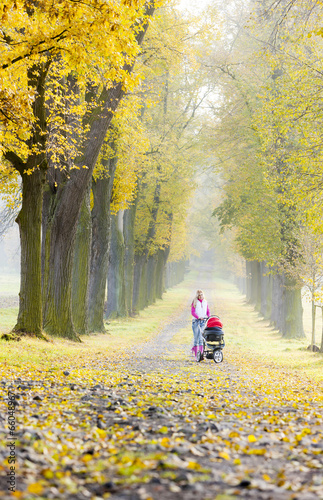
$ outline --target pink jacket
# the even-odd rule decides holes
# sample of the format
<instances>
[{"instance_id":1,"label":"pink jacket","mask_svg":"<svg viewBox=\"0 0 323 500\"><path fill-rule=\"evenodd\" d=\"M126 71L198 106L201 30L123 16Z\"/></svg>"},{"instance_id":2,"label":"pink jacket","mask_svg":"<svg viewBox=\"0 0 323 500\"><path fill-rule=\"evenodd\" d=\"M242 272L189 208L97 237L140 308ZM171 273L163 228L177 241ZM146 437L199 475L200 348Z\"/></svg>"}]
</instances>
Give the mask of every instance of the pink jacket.
<instances>
[{"instance_id":1,"label":"pink jacket","mask_svg":"<svg viewBox=\"0 0 323 500\"><path fill-rule=\"evenodd\" d=\"M195 309L193 303L192 304L191 309L191 313L194 318L199 319L197 313L196 315ZM207 316L210 316L210 312L208 304L207 307ZM201 303L203 301L199 299L198 299Z\"/></svg>"}]
</instances>

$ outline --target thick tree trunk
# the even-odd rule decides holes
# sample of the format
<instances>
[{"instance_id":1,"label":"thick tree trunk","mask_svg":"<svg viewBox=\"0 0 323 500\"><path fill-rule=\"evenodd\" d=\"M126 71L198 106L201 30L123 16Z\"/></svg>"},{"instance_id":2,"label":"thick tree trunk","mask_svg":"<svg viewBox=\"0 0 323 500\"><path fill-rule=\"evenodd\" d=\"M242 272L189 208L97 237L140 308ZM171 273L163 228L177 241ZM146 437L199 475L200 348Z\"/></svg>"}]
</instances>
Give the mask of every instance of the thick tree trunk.
<instances>
[{"instance_id":1,"label":"thick tree trunk","mask_svg":"<svg viewBox=\"0 0 323 500\"><path fill-rule=\"evenodd\" d=\"M77 203L73 203L73 198L68 199L54 207L54 217L50 217L50 221L47 225L47 233L45 236L45 263L46 275L43 282L47 285L43 292L45 308L44 313L44 327L45 331L52 335L64 337L74 340L80 340L73 323L72 306L72 280L74 257L75 242L77 229L77 223L81 206L77 207ZM70 219L65 215L70 213Z\"/></svg>"},{"instance_id":2,"label":"thick tree trunk","mask_svg":"<svg viewBox=\"0 0 323 500\"><path fill-rule=\"evenodd\" d=\"M261 307L262 289L261 291L263 276L262 277L261 267L261 263L257 261L255 264L255 274L256 280L255 284L256 290L255 292L256 296L255 309L259 312L261 311Z\"/></svg>"},{"instance_id":3,"label":"thick tree trunk","mask_svg":"<svg viewBox=\"0 0 323 500\"><path fill-rule=\"evenodd\" d=\"M155 254L150 256L149 256L147 260L147 274L146 276L147 280L146 284L147 290L147 305L149 305L155 302L156 300L156 284L157 278L156 274L157 268L157 255Z\"/></svg>"},{"instance_id":4,"label":"thick tree trunk","mask_svg":"<svg viewBox=\"0 0 323 500\"><path fill-rule=\"evenodd\" d=\"M267 277L266 296L266 307L264 310L264 318L268 320L270 320L272 312L272 308L273 290L273 276L271 272Z\"/></svg>"},{"instance_id":5,"label":"thick tree trunk","mask_svg":"<svg viewBox=\"0 0 323 500\"><path fill-rule=\"evenodd\" d=\"M316 317L316 308L314 300L314 289L312 292L312 322L311 341L311 351L313 351L313 347L315 344L315 335Z\"/></svg>"},{"instance_id":6,"label":"thick tree trunk","mask_svg":"<svg viewBox=\"0 0 323 500\"><path fill-rule=\"evenodd\" d=\"M248 303L251 302L252 290L252 265L251 261L246 260L246 299Z\"/></svg>"},{"instance_id":7,"label":"thick tree trunk","mask_svg":"<svg viewBox=\"0 0 323 500\"><path fill-rule=\"evenodd\" d=\"M117 158L113 157L108 162L108 176L103 178L92 181L93 202L92 217L92 241L91 260L90 277L88 315L89 313L89 329L93 332L104 332L104 312L109 261L109 254L111 221L110 206L111 194L117 162Z\"/></svg>"},{"instance_id":8,"label":"thick tree trunk","mask_svg":"<svg viewBox=\"0 0 323 500\"><path fill-rule=\"evenodd\" d=\"M321 307L322 323L321 339L320 352L323 352L323 307Z\"/></svg>"},{"instance_id":9,"label":"thick tree trunk","mask_svg":"<svg viewBox=\"0 0 323 500\"><path fill-rule=\"evenodd\" d=\"M266 317L267 311L267 303L268 295L267 290L269 285L269 281L267 273L268 273L268 269L265 262L260 262L260 266L261 288L261 300L260 311L263 316Z\"/></svg>"},{"instance_id":10,"label":"thick tree trunk","mask_svg":"<svg viewBox=\"0 0 323 500\"><path fill-rule=\"evenodd\" d=\"M169 253L169 248L168 248L164 250L160 249L159 248L157 256L156 273L156 298L157 298L161 299L163 294L164 293L166 288L165 285L166 268L167 260Z\"/></svg>"},{"instance_id":11,"label":"thick tree trunk","mask_svg":"<svg viewBox=\"0 0 323 500\"><path fill-rule=\"evenodd\" d=\"M175 276L174 278L175 272L175 262L167 262L165 272L165 286L167 289L172 287L174 282L175 282Z\"/></svg>"},{"instance_id":12,"label":"thick tree trunk","mask_svg":"<svg viewBox=\"0 0 323 500\"><path fill-rule=\"evenodd\" d=\"M135 254L134 273L133 299L133 310L136 314L140 310L144 309L148 305L147 290L147 259L145 254L141 254L139 255Z\"/></svg>"},{"instance_id":13,"label":"thick tree trunk","mask_svg":"<svg viewBox=\"0 0 323 500\"><path fill-rule=\"evenodd\" d=\"M142 309L155 302L157 298L162 298L165 288L166 265L169 252L168 247L166 250L160 249L153 255L147 258L145 254L135 256L134 280L133 295L133 309L137 312ZM174 279L174 284L182 280L179 276Z\"/></svg>"},{"instance_id":14,"label":"thick tree trunk","mask_svg":"<svg viewBox=\"0 0 323 500\"><path fill-rule=\"evenodd\" d=\"M167 262L166 264L165 275L165 288L167 289L172 287L183 281L185 274L185 270L186 262L183 260L175 262Z\"/></svg>"},{"instance_id":15,"label":"thick tree trunk","mask_svg":"<svg viewBox=\"0 0 323 500\"><path fill-rule=\"evenodd\" d=\"M283 296L284 302L284 307L285 313L284 317L285 321L281 330L283 336L287 338L301 338L305 337L303 326L303 310L301 296L301 289L297 287L295 281L286 277L285 280L285 284Z\"/></svg>"},{"instance_id":16,"label":"thick tree trunk","mask_svg":"<svg viewBox=\"0 0 323 500\"><path fill-rule=\"evenodd\" d=\"M41 289L41 229L43 188L46 176L45 172L41 170L36 170L31 175L25 174L22 175L22 208L17 218L17 222L19 226L21 250L21 277L19 299L19 311L16 325L13 330L31 333L42 338L42 312Z\"/></svg>"},{"instance_id":17,"label":"thick tree trunk","mask_svg":"<svg viewBox=\"0 0 323 500\"><path fill-rule=\"evenodd\" d=\"M88 321L88 301L89 279L90 263L91 241L91 221L90 198L90 188L89 186L86 196L83 202L79 219L77 229L72 280L72 314L74 327L79 334L89 334Z\"/></svg>"},{"instance_id":18,"label":"thick tree trunk","mask_svg":"<svg viewBox=\"0 0 323 500\"><path fill-rule=\"evenodd\" d=\"M125 246L123 235L123 210L120 210L117 215L112 216L111 229L111 240L109 260L108 279L108 286L107 309L106 308L107 317L111 317L126 316L125 298L125 277L124 268Z\"/></svg>"},{"instance_id":19,"label":"thick tree trunk","mask_svg":"<svg viewBox=\"0 0 323 500\"><path fill-rule=\"evenodd\" d=\"M301 289L297 287L296 282L285 275L280 273L273 276L273 284L271 321L284 337L289 338L301 338L305 336L303 326L303 310L301 298Z\"/></svg>"},{"instance_id":20,"label":"thick tree trunk","mask_svg":"<svg viewBox=\"0 0 323 500\"><path fill-rule=\"evenodd\" d=\"M284 308L283 293L284 285L283 276L277 273L273 275L272 290L272 301L271 316L270 320L273 325L280 331L282 331L283 327L285 311Z\"/></svg>"},{"instance_id":21,"label":"thick tree trunk","mask_svg":"<svg viewBox=\"0 0 323 500\"><path fill-rule=\"evenodd\" d=\"M106 318L116 317L117 313L117 276L118 272L117 270L118 264L117 239L116 219L116 215L112 215L111 220L110 239L108 263L108 272L106 277L107 285L107 299L106 303L105 314Z\"/></svg>"},{"instance_id":22,"label":"thick tree trunk","mask_svg":"<svg viewBox=\"0 0 323 500\"><path fill-rule=\"evenodd\" d=\"M251 276L250 281L251 281L250 286L250 297L249 302L255 306L256 310L260 311L261 295L261 288L260 267L260 263L256 261L250 261L249 264L249 272Z\"/></svg>"},{"instance_id":23,"label":"thick tree trunk","mask_svg":"<svg viewBox=\"0 0 323 500\"><path fill-rule=\"evenodd\" d=\"M127 315L131 315L133 312L133 303L134 271L134 266L135 244L134 236L135 218L138 198L136 198L135 202L129 209L125 210L124 215L124 231L125 253L125 306Z\"/></svg>"}]
</instances>

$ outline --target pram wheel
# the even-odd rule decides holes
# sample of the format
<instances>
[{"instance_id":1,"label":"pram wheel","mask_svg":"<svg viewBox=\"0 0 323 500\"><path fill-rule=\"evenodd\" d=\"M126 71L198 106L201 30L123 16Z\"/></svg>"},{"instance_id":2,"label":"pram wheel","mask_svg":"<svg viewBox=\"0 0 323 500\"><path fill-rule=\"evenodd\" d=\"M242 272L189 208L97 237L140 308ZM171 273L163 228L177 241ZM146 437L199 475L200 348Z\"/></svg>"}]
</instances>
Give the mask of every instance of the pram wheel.
<instances>
[{"instance_id":1,"label":"pram wheel","mask_svg":"<svg viewBox=\"0 0 323 500\"><path fill-rule=\"evenodd\" d=\"M203 359L203 357L201 351L198 351L196 354L196 361L199 362Z\"/></svg>"},{"instance_id":2,"label":"pram wheel","mask_svg":"<svg viewBox=\"0 0 323 500\"><path fill-rule=\"evenodd\" d=\"M215 363L221 363L223 360L223 354L221 349L215 349L213 352L213 359Z\"/></svg>"}]
</instances>

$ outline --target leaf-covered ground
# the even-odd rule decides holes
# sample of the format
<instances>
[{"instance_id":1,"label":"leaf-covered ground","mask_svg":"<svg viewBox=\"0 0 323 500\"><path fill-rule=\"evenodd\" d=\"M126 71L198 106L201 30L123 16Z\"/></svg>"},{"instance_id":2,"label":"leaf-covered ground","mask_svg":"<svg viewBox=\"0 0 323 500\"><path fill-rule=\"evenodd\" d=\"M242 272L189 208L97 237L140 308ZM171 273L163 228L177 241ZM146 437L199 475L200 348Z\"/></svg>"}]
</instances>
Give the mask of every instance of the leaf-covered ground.
<instances>
[{"instance_id":1,"label":"leaf-covered ground","mask_svg":"<svg viewBox=\"0 0 323 500\"><path fill-rule=\"evenodd\" d=\"M187 309L173 317L158 335L136 347L130 343L128 349L115 347L116 339L109 338L99 353L88 353L81 347L77 355L51 368L42 368L38 365L8 366L1 374L1 399L0 497L11 498L8 489L10 443L14 442L16 481L15 498L92 499L106 498L130 500L203 499L312 500L323 499L323 457L322 388L305 377L274 364L269 358L265 362L239 351L228 344L224 350L224 362L216 366L211 359L196 363L190 354L190 319ZM16 395L16 440L12 442L7 425L8 390ZM108 350L113 339L115 348Z\"/></svg>"}]
</instances>

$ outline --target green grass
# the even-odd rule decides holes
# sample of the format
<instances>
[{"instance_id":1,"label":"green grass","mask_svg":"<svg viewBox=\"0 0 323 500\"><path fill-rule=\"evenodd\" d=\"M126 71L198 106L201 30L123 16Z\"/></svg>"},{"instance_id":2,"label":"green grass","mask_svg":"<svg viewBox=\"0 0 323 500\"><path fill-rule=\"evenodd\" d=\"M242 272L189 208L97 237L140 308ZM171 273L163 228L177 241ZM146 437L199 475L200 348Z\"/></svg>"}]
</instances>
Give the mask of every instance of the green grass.
<instances>
[{"instance_id":1,"label":"green grass","mask_svg":"<svg viewBox=\"0 0 323 500\"><path fill-rule=\"evenodd\" d=\"M212 299L217 306L216 311L223 321L227 346L231 349L240 350L251 359L255 357L268 365L272 362L278 365L295 370L318 380L323 380L323 355L319 353L313 353L305 350L310 342L310 335L307 330L305 339L285 339L275 330L253 308L245 302L245 298L233 284L216 278L215 287Z\"/></svg>"},{"instance_id":2,"label":"green grass","mask_svg":"<svg viewBox=\"0 0 323 500\"><path fill-rule=\"evenodd\" d=\"M83 337L81 344L55 338L48 344L36 339L24 338L19 343L8 343L0 340L0 362L12 366L34 365L39 368L46 367L54 370L72 363L77 363L78 359L86 356L109 355L113 356L119 351L129 351L129 347L144 342L158 333L171 316L175 316L187 307L189 319L188 305L196 287L196 274L190 273L183 282L165 293L163 298L147 308L134 318L121 318L112 320L106 324L107 334L95 334ZM246 361L258 360L268 367L273 364L291 369L317 380L323 380L323 354L305 351L310 341L310 333L307 329L307 339L285 339L255 312L252 306L246 304L245 298L232 283L216 278L208 285L214 291L207 297L211 305L211 312L219 315L224 323L226 346L224 352L225 357L231 352L237 354L241 353ZM0 309L0 333L7 332L14 326L17 314L17 308ZM188 320L187 326L176 334L172 341L182 346L184 344L190 345L192 340L191 322ZM181 357L184 352L180 350L171 357Z\"/></svg>"},{"instance_id":3,"label":"green grass","mask_svg":"<svg viewBox=\"0 0 323 500\"><path fill-rule=\"evenodd\" d=\"M14 326L17 318L18 312L18 308L16 307L12 307L8 308L0 308L0 334L6 333L10 331Z\"/></svg>"},{"instance_id":4,"label":"green grass","mask_svg":"<svg viewBox=\"0 0 323 500\"><path fill-rule=\"evenodd\" d=\"M107 355L112 355L121 350L129 350L129 347L145 341L158 333L171 316L176 316L180 310L187 306L187 297L188 289L192 284L192 278L190 274L182 283L168 290L161 299L132 318L121 318L112 320L106 323L107 334L94 334L87 336L83 336L81 344L53 337L49 343L36 339L24 338L19 342L8 342L0 339L0 362L10 366L21 367L27 365L31 365L41 368L47 367L55 370L70 363L77 363L77 359L87 356ZM15 324L17 314L17 308L0 309L0 333L9 332Z\"/></svg>"}]
</instances>

